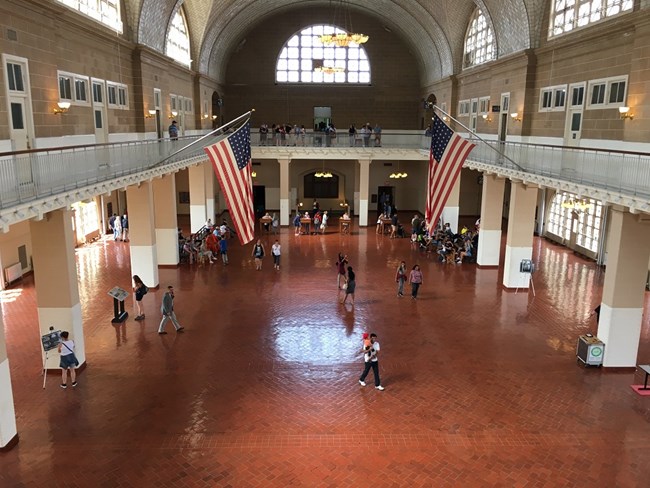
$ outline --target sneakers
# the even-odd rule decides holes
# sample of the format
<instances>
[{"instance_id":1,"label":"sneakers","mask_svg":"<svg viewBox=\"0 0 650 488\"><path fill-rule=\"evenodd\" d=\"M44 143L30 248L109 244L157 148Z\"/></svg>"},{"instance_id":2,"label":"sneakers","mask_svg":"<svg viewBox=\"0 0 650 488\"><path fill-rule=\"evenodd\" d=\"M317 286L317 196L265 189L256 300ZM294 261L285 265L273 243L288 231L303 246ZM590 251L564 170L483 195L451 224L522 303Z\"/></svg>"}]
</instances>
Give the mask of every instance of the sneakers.
<instances>
[{"instance_id":1,"label":"sneakers","mask_svg":"<svg viewBox=\"0 0 650 488\"><path fill-rule=\"evenodd\" d=\"M159 335L164 335L168 333L165 331L161 331L163 332L158 332Z\"/></svg>"},{"instance_id":2,"label":"sneakers","mask_svg":"<svg viewBox=\"0 0 650 488\"><path fill-rule=\"evenodd\" d=\"M72 384L72 387L76 387L77 386L77 382L75 380Z\"/></svg>"},{"instance_id":3,"label":"sneakers","mask_svg":"<svg viewBox=\"0 0 650 488\"><path fill-rule=\"evenodd\" d=\"M136 321L140 321L144 320L145 316L144 314L142 315L136 316L134 320Z\"/></svg>"},{"instance_id":4,"label":"sneakers","mask_svg":"<svg viewBox=\"0 0 650 488\"><path fill-rule=\"evenodd\" d=\"M383 386L379 385L380 386L376 386L375 389L382 391L386 390L385 389Z\"/></svg>"},{"instance_id":5,"label":"sneakers","mask_svg":"<svg viewBox=\"0 0 650 488\"><path fill-rule=\"evenodd\" d=\"M176 330L177 333L184 332L184 327L180 327L180 328Z\"/></svg>"},{"instance_id":6,"label":"sneakers","mask_svg":"<svg viewBox=\"0 0 650 488\"><path fill-rule=\"evenodd\" d=\"M361 380L359 380L359 384L364 387L366 386L366 382L365 382Z\"/></svg>"},{"instance_id":7,"label":"sneakers","mask_svg":"<svg viewBox=\"0 0 650 488\"><path fill-rule=\"evenodd\" d=\"M67 384L63 383L64 384L60 384L60 386L62 389L66 389L67 388Z\"/></svg>"}]
</instances>

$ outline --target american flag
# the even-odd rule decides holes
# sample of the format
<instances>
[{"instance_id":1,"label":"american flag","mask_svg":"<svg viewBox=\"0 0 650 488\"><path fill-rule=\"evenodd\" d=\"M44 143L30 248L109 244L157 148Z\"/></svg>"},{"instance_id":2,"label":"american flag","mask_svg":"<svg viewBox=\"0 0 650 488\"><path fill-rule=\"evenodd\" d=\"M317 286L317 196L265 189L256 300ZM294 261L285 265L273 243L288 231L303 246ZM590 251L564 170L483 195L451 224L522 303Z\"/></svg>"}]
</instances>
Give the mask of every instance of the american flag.
<instances>
[{"instance_id":1,"label":"american flag","mask_svg":"<svg viewBox=\"0 0 650 488\"><path fill-rule=\"evenodd\" d=\"M452 131L438 116L434 114L429 164L426 210L425 218L428 223L430 233L436 225L444 207L459 176L464 162L475 145Z\"/></svg>"},{"instance_id":2,"label":"american flag","mask_svg":"<svg viewBox=\"0 0 650 488\"><path fill-rule=\"evenodd\" d=\"M205 148L226 199L227 205L238 236L242 246L253 240L255 221L254 217L251 166L250 123L248 122L226 138L212 145Z\"/></svg>"}]
</instances>

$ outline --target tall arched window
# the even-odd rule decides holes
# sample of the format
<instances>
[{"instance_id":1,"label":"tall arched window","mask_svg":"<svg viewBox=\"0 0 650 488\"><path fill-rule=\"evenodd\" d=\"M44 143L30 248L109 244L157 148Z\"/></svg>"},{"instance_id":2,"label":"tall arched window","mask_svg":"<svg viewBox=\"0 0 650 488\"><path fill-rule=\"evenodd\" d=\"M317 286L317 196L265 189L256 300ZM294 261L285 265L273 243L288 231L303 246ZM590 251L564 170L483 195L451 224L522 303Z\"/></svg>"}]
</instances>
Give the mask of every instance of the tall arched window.
<instances>
[{"instance_id":1,"label":"tall arched window","mask_svg":"<svg viewBox=\"0 0 650 488\"><path fill-rule=\"evenodd\" d=\"M480 9L476 8L470 20L465 39L463 66L465 68L487 62L496 58L496 45L493 33L488 23L486 18Z\"/></svg>"},{"instance_id":2,"label":"tall arched window","mask_svg":"<svg viewBox=\"0 0 650 488\"><path fill-rule=\"evenodd\" d=\"M556 36L588 25L633 9L634 0L552 0L553 6L550 18L549 37Z\"/></svg>"},{"instance_id":3,"label":"tall arched window","mask_svg":"<svg viewBox=\"0 0 650 488\"><path fill-rule=\"evenodd\" d=\"M115 30L121 34L123 29L120 13L120 0L57 0L62 3L105 25Z\"/></svg>"},{"instance_id":4,"label":"tall arched window","mask_svg":"<svg viewBox=\"0 0 650 488\"><path fill-rule=\"evenodd\" d=\"M166 51L167 56L186 66L190 66L191 62L190 53L190 43L186 21L181 9L179 9L172 20L167 38Z\"/></svg>"},{"instance_id":5,"label":"tall arched window","mask_svg":"<svg viewBox=\"0 0 650 488\"><path fill-rule=\"evenodd\" d=\"M549 232L565 240L570 241L572 232L576 234L575 244L593 252L597 252L600 236L602 212L602 205L600 201L589 198L579 199L577 195L558 191L555 195L550 208L547 226Z\"/></svg>"},{"instance_id":6,"label":"tall arched window","mask_svg":"<svg viewBox=\"0 0 650 488\"><path fill-rule=\"evenodd\" d=\"M276 69L276 82L283 83L339 83L370 84L370 70L368 58L364 49L357 44L351 43L346 47L330 46L324 46L320 41L319 36L328 33L340 33L345 32L337 27L322 25L316 25L304 29L290 38L284 46L278 58Z\"/></svg>"}]
</instances>

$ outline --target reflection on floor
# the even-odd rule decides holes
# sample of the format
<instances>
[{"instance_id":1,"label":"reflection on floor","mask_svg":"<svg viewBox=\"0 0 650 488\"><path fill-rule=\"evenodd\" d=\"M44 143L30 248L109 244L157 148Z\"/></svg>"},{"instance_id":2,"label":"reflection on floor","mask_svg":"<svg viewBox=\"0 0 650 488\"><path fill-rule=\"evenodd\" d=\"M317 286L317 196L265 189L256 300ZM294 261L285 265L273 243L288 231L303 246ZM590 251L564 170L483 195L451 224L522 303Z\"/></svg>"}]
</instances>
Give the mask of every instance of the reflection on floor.
<instances>
[{"instance_id":1,"label":"reflection on floor","mask_svg":"<svg viewBox=\"0 0 650 488\"><path fill-rule=\"evenodd\" d=\"M111 325L112 303L107 291L115 285L130 287L129 244L104 239L78 251L78 269L88 363L76 389L61 390L54 375L41 390L39 337L33 282L29 278L1 296L20 440L17 448L0 455L0 486L128 486L248 487L455 486L646 486L650 475L650 398L637 396L628 386L641 376L578 367L574 351L579 334L596 331L595 318L588 316L601 297L603 271L561 247L536 238L533 254L539 270L534 276L537 295L503 291L500 271L468 265L442 264L412 248L408 239L387 239L370 228L352 236L294 236L292 228L281 231L282 269L274 270L269 253L274 237L265 238L267 253L262 271L255 271L250 250L231 240L229 267L216 263L159 270L161 287L144 297L146 320L135 323L131 297L127 299L130 316L125 325ZM384 391L359 386L361 333L375 331L382 347L380 365ZM418 301L396 297L395 268L401 259L422 265L424 281ZM339 251L346 252L358 278L355 307L339 305L334 262ZM168 283L176 287L176 312L186 334L157 335L161 296ZM639 361L650 361L648 319L645 315Z\"/></svg>"}]
</instances>

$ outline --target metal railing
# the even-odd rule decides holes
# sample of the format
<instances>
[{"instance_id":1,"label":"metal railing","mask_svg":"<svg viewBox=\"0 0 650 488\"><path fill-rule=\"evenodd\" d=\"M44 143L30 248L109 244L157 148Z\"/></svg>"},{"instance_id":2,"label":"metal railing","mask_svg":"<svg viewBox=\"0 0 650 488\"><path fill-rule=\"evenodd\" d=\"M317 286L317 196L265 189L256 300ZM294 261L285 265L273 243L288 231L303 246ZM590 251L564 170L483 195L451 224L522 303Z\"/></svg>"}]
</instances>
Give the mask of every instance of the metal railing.
<instances>
[{"instance_id":1,"label":"metal railing","mask_svg":"<svg viewBox=\"0 0 650 488\"><path fill-rule=\"evenodd\" d=\"M199 135L172 140L165 139L23 151L0 154L0 210L24 203L121 177L182 161L190 161L204 156L203 147L214 142L224 136L214 133L201 142ZM470 155L468 160L496 167L511 169L594 187L650 200L650 154L608 150L601 150L506 142L487 141L470 137L477 145ZM417 149L425 159L431 140L423 135L421 131L383 131L378 142L374 134L365 139L360 135L350 138L347 132L338 134L335 138L319 132L310 132L304 135L279 137L269 134L264 141L256 130L250 135L253 146L306 147L341 148L360 147L379 151L383 148Z\"/></svg>"}]
</instances>

